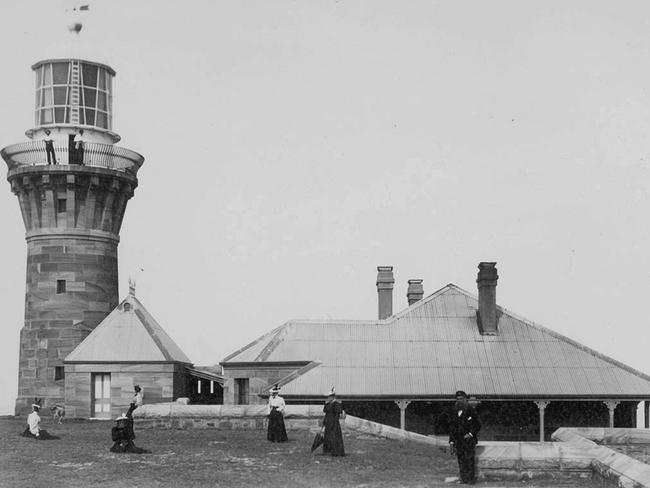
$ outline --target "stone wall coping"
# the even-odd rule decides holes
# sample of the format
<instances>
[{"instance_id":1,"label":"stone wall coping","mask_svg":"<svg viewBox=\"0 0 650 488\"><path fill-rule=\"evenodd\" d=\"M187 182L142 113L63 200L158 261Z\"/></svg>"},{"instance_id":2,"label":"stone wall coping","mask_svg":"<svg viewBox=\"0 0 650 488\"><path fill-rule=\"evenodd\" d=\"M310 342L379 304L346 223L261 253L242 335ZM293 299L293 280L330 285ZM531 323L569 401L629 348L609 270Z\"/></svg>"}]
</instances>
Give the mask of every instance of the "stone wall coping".
<instances>
[{"instance_id":1,"label":"stone wall coping","mask_svg":"<svg viewBox=\"0 0 650 488\"><path fill-rule=\"evenodd\" d=\"M378 436L392 439L413 441L441 447L448 447L448 441L440 437L423 435L393 427L363 419L349 415L347 415L343 422L345 427L369 433Z\"/></svg>"},{"instance_id":2,"label":"stone wall coping","mask_svg":"<svg viewBox=\"0 0 650 488\"><path fill-rule=\"evenodd\" d=\"M628 428L562 428L557 431L569 431L583 438L602 444L616 445L639 444L650 444L650 429Z\"/></svg>"},{"instance_id":3,"label":"stone wall coping","mask_svg":"<svg viewBox=\"0 0 650 488\"><path fill-rule=\"evenodd\" d=\"M146 404L134 411L133 417L146 419L165 417L198 418L262 418L267 416L269 412L268 405L187 405L175 403L168 403ZM322 405L287 405L285 408L285 418L302 418L323 417L323 409Z\"/></svg>"}]
</instances>

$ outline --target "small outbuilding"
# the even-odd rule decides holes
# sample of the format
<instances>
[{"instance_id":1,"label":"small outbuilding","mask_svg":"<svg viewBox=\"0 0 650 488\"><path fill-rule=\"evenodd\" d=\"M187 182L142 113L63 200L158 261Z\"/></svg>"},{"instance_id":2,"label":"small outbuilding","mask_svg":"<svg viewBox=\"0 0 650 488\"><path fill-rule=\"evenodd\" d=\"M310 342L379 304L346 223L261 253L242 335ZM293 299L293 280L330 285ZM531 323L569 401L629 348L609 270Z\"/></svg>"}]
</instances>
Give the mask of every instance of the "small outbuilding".
<instances>
[{"instance_id":1,"label":"small outbuilding","mask_svg":"<svg viewBox=\"0 0 650 488\"><path fill-rule=\"evenodd\" d=\"M135 384L143 389L145 403L171 402L180 397L192 399L200 397L203 403L221 403L223 377L208 371L194 369L190 360L135 296L135 291L132 286L129 294L64 360L66 414L71 417L94 418L105 418L114 417L127 410L133 396Z\"/></svg>"}]
</instances>

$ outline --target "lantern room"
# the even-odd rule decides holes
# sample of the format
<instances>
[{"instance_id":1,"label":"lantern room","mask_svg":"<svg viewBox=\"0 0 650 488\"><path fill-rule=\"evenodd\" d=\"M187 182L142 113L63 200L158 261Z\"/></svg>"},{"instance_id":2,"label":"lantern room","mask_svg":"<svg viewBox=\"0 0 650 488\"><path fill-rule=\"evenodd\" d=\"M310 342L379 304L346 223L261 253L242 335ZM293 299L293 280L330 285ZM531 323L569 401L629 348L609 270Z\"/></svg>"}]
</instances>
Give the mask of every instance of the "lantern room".
<instances>
[{"instance_id":1,"label":"lantern room","mask_svg":"<svg viewBox=\"0 0 650 488\"><path fill-rule=\"evenodd\" d=\"M46 128L51 129L54 135L67 128L83 128L88 138L97 142L115 143L121 138L112 131L112 81L116 73L111 67L100 63L77 59L51 59L38 62L31 67L35 73L35 128L27 131L27 136L33 138Z\"/></svg>"}]
</instances>

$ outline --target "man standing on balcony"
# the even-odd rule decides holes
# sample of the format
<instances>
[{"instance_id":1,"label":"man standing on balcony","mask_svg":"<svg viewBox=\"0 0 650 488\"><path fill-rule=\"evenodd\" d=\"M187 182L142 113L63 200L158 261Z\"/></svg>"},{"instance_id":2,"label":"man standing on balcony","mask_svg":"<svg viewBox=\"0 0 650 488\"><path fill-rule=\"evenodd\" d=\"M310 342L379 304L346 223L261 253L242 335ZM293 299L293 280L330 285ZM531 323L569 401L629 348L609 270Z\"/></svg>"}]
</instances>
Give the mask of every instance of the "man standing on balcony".
<instances>
[{"instance_id":1,"label":"man standing on balcony","mask_svg":"<svg viewBox=\"0 0 650 488\"><path fill-rule=\"evenodd\" d=\"M48 165L51 164L57 165L56 157L53 146L53 140L51 136L51 132L49 129L45 129L45 134L46 134L44 139L47 159Z\"/></svg>"},{"instance_id":2,"label":"man standing on balcony","mask_svg":"<svg viewBox=\"0 0 650 488\"><path fill-rule=\"evenodd\" d=\"M84 163L84 146L85 144L83 138L84 129L79 129L79 133L74 137L75 159L76 164L83 165Z\"/></svg>"}]
</instances>

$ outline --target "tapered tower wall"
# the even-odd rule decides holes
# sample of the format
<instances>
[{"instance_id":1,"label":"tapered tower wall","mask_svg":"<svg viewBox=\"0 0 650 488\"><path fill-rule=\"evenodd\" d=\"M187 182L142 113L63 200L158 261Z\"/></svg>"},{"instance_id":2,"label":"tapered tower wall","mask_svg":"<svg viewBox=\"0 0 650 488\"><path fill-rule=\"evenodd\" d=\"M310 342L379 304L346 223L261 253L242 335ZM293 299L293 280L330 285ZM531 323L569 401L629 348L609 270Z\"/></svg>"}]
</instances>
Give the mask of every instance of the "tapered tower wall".
<instances>
[{"instance_id":1,"label":"tapered tower wall","mask_svg":"<svg viewBox=\"0 0 650 488\"><path fill-rule=\"evenodd\" d=\"M45 406L64 401L65 381L63 374L63 360L110 312L118 303L118 253L119 233L128 200L132 197L138 181L133 171L78 165L41 165L19 165L10 170L7 178L19 202L26 230L27 252L25 308L24 326L20 332L19 381L16 414L26 414L35 397L42 398Z\"/></svg>"}]
</instances>

